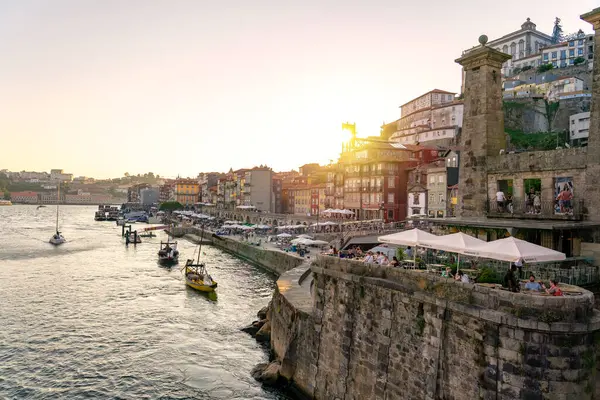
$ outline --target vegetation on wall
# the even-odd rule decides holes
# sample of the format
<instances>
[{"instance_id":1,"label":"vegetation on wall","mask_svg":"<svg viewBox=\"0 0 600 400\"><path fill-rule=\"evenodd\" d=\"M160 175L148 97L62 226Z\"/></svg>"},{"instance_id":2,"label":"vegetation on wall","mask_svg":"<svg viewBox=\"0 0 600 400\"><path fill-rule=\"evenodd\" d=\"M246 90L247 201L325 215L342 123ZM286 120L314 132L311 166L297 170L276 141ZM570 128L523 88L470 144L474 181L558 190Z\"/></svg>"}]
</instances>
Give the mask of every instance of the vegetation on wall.
<instances>
[{"instance_id":1,"label":"vegetation on wall","mask_svg":"<svg viewBox=\"0 0 600 400\"><path fill-rule=\"evenodd\" d=\"M575 58L573 62L574 62L574 66L575 65L583 64L585 62L585 58L580 56L580 57Z\"/></svg>"},{"instance_id":2,"label":"vegetation on wall","mask_svg":"<svg viewBox=\"0 0 600 400\"><path fill-rule=\"evenodd\" d=\"M509 135L511 146L516 149L523 150L551 150L557 148L557 143L560 145L564 144L568 139L565 132L549 132L527 133L517 130L505 129L505 132Z\"/></svg>"},{"instance_id":3,"label":"vegetation on wall","mask_svg":"<svg viewBox=\"0 0 600 400\"><path fill-rule=\"evenodd\" d=\"M549 63L550 64L545 64L538 67L537 70L540 73L542 73L553 69L554 68L553 64Z\"/></svg>"}]
</instances>

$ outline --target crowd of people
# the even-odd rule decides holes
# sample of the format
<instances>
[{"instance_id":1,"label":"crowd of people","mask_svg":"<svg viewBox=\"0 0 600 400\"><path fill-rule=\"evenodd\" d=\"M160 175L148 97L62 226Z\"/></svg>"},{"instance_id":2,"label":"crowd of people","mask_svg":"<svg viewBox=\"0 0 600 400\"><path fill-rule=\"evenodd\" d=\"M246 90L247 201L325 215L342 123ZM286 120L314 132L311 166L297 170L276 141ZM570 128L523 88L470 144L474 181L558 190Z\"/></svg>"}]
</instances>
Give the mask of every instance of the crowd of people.
<instances>
[{"instance_id":1,"label":"crowd of people","mask_svg":"<svg viewBox=\"0 0 600 400\"><path fill-rule=\"evenodd\" d=\"M544 292L553 296L562 296L563 294L560 288L557 280L553 279L550 280L550 286L548 287L541 281L537 281L534 275L530 273L529 280L523 285L522 289L519 279L517 277L517 272L518 266L513 263L503 278L503 286L512 292L519 292L523 289L529 291L540 292Z\"/></svg>"}]
</instances>

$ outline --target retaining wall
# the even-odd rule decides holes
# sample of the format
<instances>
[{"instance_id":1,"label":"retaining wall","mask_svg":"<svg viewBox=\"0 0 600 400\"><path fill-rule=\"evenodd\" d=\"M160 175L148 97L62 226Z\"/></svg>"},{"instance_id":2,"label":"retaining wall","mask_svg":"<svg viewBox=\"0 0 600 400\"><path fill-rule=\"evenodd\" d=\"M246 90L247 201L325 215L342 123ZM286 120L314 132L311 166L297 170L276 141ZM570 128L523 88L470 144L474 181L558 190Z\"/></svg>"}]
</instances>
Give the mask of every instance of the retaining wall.
<instances>
[{"instance_id":1,"label":"retaining wall","mask_svg":"<svg viewBox=\"0 0 600 400\"><path fill-rule=\"evenodd\" d=\"M312 313L297 310L281 290L273 296L271 345L282 364L281 373L311 398L320 399L525 399L591 399L600 394L595 380L600 342L600 314L594 308L593 293L581 289L577 296L549 297L515 293L449 280L433 275L385 267L372 267L363 263L319 255L312 267L314 281Z\"/></svg>"}]
</instances>

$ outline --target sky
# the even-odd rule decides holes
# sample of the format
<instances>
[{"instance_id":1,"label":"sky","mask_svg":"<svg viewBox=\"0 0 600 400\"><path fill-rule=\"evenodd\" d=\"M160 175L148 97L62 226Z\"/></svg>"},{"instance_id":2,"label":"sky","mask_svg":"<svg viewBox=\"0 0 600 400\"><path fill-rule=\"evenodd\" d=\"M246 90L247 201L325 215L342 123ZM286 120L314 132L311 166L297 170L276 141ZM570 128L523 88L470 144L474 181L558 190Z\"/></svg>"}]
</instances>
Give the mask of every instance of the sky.
<instances>
[{"instance_id":1,"label":"sky","mask_svg":"<svg viewBox=\"0 0 600 400\"><path fill-rule=\"evenodd\" d=\"M0 169L48 171L59 167L78 176L111 177L150 172L164 176L196 176L199 172L222 171L265 164L280 172L311 162L327 163L336 160L346 135L341 129L342 121L356 122L359 136L378 135L381 124L400 118L400 105L432 89L460 92L461 68L454 61L483 34L493 39L516 30L529 16L540 31L551 34L555 17L561 17L564 33L594 30L578 16L598 7L597 0L580 0L572 4L556 0L508 0L497 2L431 0L427 2L400 0L306 0L302 1L246 0L0 0Z\"/></svg>"}]
</instances>

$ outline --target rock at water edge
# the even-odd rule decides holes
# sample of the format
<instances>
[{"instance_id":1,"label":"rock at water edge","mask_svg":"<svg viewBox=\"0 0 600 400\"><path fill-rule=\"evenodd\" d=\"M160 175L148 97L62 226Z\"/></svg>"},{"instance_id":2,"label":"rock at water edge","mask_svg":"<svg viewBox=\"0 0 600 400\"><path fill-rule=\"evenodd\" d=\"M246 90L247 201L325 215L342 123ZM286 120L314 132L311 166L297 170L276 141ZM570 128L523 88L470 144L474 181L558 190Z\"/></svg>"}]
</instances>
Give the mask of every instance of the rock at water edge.
<instances>
[{"instance_id":1,"label":"rock at water edge","mask_svg":"<svg viewBox=\"0 0 600 400\"><path fill-rule=\"evenodd\" d=\"M281 365L278 361L274 361L266 365L265 363L256 365L253 369L251 373L252 377L258 381L263 383L267 385L275 385L279 378L279 373Z\"/></svg>"},{"instance_id":2,"label":"rock at water edge","mask_svg":"<svg viewBox=\"0 0 600 400\"><path fill-rule=\"evenodd\" d=\"M267 321L257 332L255 337L257 341L261 342L265 342L270 341L271 331L271 322Z\"/></svg>"}]
</instances>

